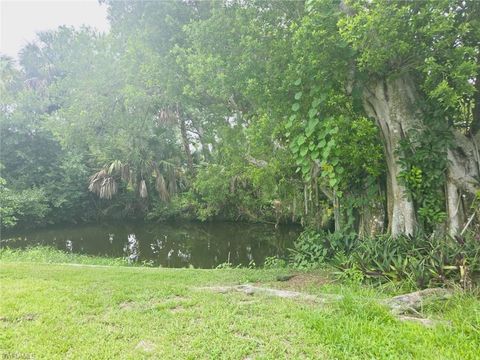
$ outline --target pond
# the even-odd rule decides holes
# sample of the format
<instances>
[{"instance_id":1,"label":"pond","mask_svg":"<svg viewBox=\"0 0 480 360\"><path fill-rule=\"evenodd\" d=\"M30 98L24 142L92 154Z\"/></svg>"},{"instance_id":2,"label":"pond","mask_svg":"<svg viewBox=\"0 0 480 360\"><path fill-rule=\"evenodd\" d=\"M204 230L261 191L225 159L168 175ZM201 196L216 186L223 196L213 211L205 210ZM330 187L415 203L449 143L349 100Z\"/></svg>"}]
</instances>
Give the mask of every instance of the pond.
<instances>
[{"instance_id":1,"label":"pond","mask_svg":"<svg viewBox=\"0 0 480 360\"><path fill-rule=\"evenodd\" d=\"M291 248L300 231L299 227L291 226L281 226L277 229L270 225L260 224L229 223L103 223L102 224L74 226L57 226L36 230L11 232L2 234L0 241L0 247L21 248L38 245L51 246L69 252L101 256L130 258L132 262L149 262L154 266L177 267L214 268L220 264L228 262L235 266L262 265L267 256L286 256L288 248Z\"/></svg>"}]
</instances>

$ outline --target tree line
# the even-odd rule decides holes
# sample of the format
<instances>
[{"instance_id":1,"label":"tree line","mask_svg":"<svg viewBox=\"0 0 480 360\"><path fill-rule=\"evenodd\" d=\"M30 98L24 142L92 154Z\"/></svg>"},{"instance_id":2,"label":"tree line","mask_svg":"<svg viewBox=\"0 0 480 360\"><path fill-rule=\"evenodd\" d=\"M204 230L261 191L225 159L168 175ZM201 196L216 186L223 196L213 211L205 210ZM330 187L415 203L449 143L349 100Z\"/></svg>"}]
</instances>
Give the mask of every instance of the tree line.
<instances>
[{"instance_id":1,"label":"tree line","mask_svg":"<svg viewBox=\"0 0 480 360\"><path fill-rule=\"evenodd\" d=\"M62 27L40 34L20 51L18 63L5 56L1 56L1 171L0 188L2 227L131 218L159 220L184 218L206 220L222 219L274 223L300 223L306 227L370 236L386 233L397 236L420 232L459 236L465 229L478 231L480 194L480 2L472 0L376 1L307 0L303 1L251 0L199 1L106 1L111 29L106 35L87 28Z\"/></svg>"}]
</instances>

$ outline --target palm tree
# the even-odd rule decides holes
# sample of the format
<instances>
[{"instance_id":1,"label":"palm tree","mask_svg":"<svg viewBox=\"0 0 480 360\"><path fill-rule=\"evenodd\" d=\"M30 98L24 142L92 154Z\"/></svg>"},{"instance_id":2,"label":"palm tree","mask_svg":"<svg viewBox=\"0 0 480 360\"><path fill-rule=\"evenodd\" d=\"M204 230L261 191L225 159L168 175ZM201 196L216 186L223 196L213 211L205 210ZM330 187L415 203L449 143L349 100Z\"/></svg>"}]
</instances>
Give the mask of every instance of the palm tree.
<instances>
[{"instance_id":1,"label":"palm tree","mask_svg":"<svg viewBox=\"0 0 480 360\"><path fill-rule=\"evenodd\" d=\"M97 195L102 199L110 199L118 192L118 181L125 181L130 187L137 190L140 198L148 198L148 191L146 179L146 173L154 179L154 183L160 199L167 203L178 190L178 183L183 180L183 174L180 168L172 162L166 160L162 160L158 162L152 160L144 162L143 166L139 167L132 166L127 163L123 163L119 160L115 160L106 165L101 169L90 177L89 190Z\"/></svg>"}]
</instances>

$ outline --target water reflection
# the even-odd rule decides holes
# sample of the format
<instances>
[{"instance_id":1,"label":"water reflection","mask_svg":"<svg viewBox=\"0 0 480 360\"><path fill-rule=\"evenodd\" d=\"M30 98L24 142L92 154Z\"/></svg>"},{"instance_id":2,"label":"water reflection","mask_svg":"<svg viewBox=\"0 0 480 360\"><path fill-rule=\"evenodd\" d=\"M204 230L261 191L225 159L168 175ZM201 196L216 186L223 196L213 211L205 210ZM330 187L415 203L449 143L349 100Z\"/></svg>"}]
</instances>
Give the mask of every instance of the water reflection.
<instances>
[{"instance_id":1,"label":"water reflection","mask_svg":"<svg viewBox=\"0 0 480 360\"><path fill-rule=\"evenodd\" d=\"M222 263L229 262L234 265L262 264L266 256L285 255L287 248L291 247L299 231L298 227L280 227L276 230L273 226L265 225L222 223L185 223L175 224L171 223L153 224L110 224L67 227L54 227L46 229L3 234L0 243L1 247L7 246L15 248L37 245L48 245L71 252L116 257L126 257L129 262L148 261L156 265L175 267L193 266L197 268L213 268Z\"/></svg>"},{"instance_id":2,"label":"water reflection","mask_svg":"<svg viewBox=\"0 0 480 360\"><path fill-rule=\"evenodd\" d=\"M124 252L128 261L129 264L137 262L139 258L139 247L137 239L135 235L136 234L129 234L127 238L128 240L124 247Z\"/></svg>"},{"instance_id":3,"label":"water reflection","mask_svg":"<svg viewBox=\"0 0 480 360\"><path fill-rule=\"evenodd\" d=\"M73 252L73 242L71 240L67 239L66 242L65 246L67 251L71 253Z\"/></svg>"}]
</instances>

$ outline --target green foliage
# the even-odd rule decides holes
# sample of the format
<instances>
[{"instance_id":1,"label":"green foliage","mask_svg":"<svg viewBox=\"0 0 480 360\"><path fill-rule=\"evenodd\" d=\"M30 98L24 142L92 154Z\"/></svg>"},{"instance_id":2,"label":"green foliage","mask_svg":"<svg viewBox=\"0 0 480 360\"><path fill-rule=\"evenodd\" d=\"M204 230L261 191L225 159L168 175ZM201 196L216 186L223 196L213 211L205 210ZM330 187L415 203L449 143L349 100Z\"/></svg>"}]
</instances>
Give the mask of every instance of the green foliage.
<instances>
[{"instance_id":1,"label":"green foliage","mask_svg":"<svg viewBox=\"0 0 480 360\"><path fill-rule=\"evenodd\" d=\"M339 279L344 281L349 284L354 285L359 285L363 283L366 277L363 271L355 265L348 267L341 272L340 272L338 277Z\"/></svg>"},{"instance_id":2,"label":"green foliage","mask_svg":"<svg viewBox=\"0 0 480 360\"><path fill-rule=\"evenodd\" d=\"M340 270L342 278L349 278L355 281L368 278L376 278L410 282L417 287L437 286L450 282L456 282L467 288L472 287L472 281L480 272L480 244L473 234L469 234L462 239L440 238L419 234L410 237L404 236L395 238L385 235L361 238L354 234L344 235L337 233L332 234L310 230L302 233L295 243L295 248L291 250L291 261L293 265L302 268L311 268L327 263L332 265Z\"/></svg>"},{"instance_id":3,"label":"green foliage","mask_svg":"<svg viewBox=\"0 0 480 360\"><path fill-rule=\"evenodd\" d=\"M235 207L237 202L242 201L230 191L230 178L223 167L219 165L212 164L203 168L198 172L194 187L195 191L200 197L200 205L196 211L199 219L205 220L215 216L221 211L228 214L228 208Z\"/></svg>"},{"instance_id":4,"label":"green foliage","mask_svg":"<svg viewBox=\"0 0 480 360\"><path fill-rule=\"evenodd\" d=\"M414 204L421 230L431 234L446 218L444 189L448 149L456 146L453 131L473 135L478 122L478 48L480 10L479 1L426 0L421 2L312 0L302 1L120 1L106 0L111 28L110 34L99 34L88 28L75 29L66 27L38 34L36 42L23 47L17 68L7 57L1 57L1 116L2 150L0 157L8 189L2 190L4 227L20 223L80 221L109 217L120 218L130 217L162 220L174 218L221 219L273 222L297 222L316 229L336 228L344 233L369 233L369 221L392 222L391 210L397 197L392 197L391 180L383 152L400 154L401 180ZM403 127L400 144L390 140L367 115L371 85L398 78L412 79L411 103L417 106L418 128ZM302 249L312 260L350 252L332 236L325 234ZM316 242L329 249L325 255Z\"/></svg>"},{"instance_id":5,"label":"green foliage","mask_svg":"<svg viewBox=\"0 0 480 360\"><path fill-rule=\"evenodd\" d=\"M295 247L291 250L292 256L291 260L294 265L303 268L307 268L312 266L316 266L327 261L331 261L335 258L346 254L350 255L355 249L357 247L358 237L354 234L343 234L339 232L331 233L325 232L323 231L319 232L312 230L305 230L294 243Z\"/></svg>"},{"instance_id":6,"label":"green foliage","mask_svg":"<svg viewBox=\"0 0 480 360\"><path fill-rule=\"evenodd\" d=\"M11 249L7 247L0 249L0 261L5 262L13 262L20 263L22 262L49 263L77 264L92 265L125 266L129 263L123 258L115 258L97 257L79 254L69 253L49 247L41 246L34 247L23 249Z\"/></svg>"},{"instance_id":7,"label":"green foliage","mask_svg":"<svg viewBox=\"0 0 480 360\"><path fill-rule=\"evenodd\" d=\"M420 131L416 134L411 134L409 140L404 139L402 146L405 156L400 159L404 169L399 176L406 183L409 194L417 204L419 217L425 231L432 231L436 225L442 222L446 217L444 206L444 196L440 190L445 184L445 174L448 165L446 153L449 143L448 132L434 134L433 125L429 131Z\"/></svg>"},{"instance_id":8,"label":"green foliage","mask_svg":"<svg viewBox=\"0 0 480 360\"><path fill-rule=\"evenodd\" d=\"M271 256L265 258L263 266L266 269L274 269L285 268L288 266L288 262L284 259L282 259L277 256Z\"/></svg>"},{"instance_id":9,"label":"green foliage","mask_svg":"<svg viewBox=\"0 0 480 360\"><path fill-rule=\"evenodd\" d=\"M322 235L311 231L307 231L302 233L295 243L293 249L290 249L291 253L290 261L292 262L294 266L303 269L307 269L317 267L323 265L328 253L328 249L324 245Z\"/></svg>"},{"instance_id":10,"label":"green foliage","mask_svg":"<svg viewBox=\"0 0 480 360\"><path fill-rule=\"evenodd\" d=\"M239 265L235 266L231 263L227 261L228 262L221 263L214 268L219 270L224 269L228 270L229 269L239 269L243 268L252 269L256 268L256 264L255 264L254 260L251 260L247 266L245 266Z\"/></svg>"},{"instance_id":11,"label":"green foliage","mask_svg":"<svg viewBox=\"0 0 480 360\"><path fill-rule=\"evenodd\" d=\"M19 222L25 226L37 226L45 223L49 210L47 203L47 199L43 190L41 189L35 188L19 191L12 190L6 187L6 181L2 178L0 178L0 221L1 219L0 227L5 229L13 227Z\"/></svg>"},{"instance_id":12,"label":"green foliage","mask_svg":"<svg viewBox=\"0 0 480 360\"><path fill-rule=\"evenodd\" d=\"M440 239L419 234L418 236L393 238L386 236L376 239L366 239L362 241L354 257L356 262L366 274L374 276L383 276L395 280L408 280L413 282L416 286L423 287L438 285L450 281L460 282L464 286L470 286L472 280L471 276L480 271L480 247L477 241L471 235L463 239L454 240L449 238Z\"/></svg>"}]
</instances>

